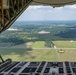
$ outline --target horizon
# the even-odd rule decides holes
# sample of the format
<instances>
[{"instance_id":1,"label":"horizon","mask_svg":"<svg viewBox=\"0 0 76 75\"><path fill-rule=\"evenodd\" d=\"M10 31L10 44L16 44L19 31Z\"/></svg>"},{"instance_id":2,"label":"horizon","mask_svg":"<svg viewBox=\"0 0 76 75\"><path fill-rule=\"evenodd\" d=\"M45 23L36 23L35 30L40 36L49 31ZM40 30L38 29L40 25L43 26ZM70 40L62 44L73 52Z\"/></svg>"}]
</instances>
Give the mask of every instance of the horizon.
<instances>
[{"instance_id":1,"label":"horizon","mask_svg":"<svg viewBox=\"0 0 76 75\"><path fill-rule=\"evenodd\" d=\"M21 20L18 20L14 22L22 21L24 22L33 21L76 21L76 20L23 20L25 21Z\"/></svg>"}]
</instances>

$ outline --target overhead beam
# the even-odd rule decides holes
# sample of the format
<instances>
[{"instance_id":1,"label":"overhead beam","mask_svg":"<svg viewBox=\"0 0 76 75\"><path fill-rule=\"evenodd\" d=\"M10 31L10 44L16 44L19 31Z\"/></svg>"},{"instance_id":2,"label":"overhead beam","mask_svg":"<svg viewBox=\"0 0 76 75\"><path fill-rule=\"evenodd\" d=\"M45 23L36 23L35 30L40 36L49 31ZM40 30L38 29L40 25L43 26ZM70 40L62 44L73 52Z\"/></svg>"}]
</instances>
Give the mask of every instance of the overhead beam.
<instances>
[{"instance_id":1,"label":"overhead beam","mask_svg":"<svg viewBox=\"0 0 76 75\"><path fill-rule=\"evenodd\" d=\"M1 26L0 27L1 27L0 31L3 27L4 23L4 13L3 4L3 0L0 0L1 12L1 16L0 14L1 18Z\"/></svg>"},{"instance_id":2,"label":"overhead beam","mask_svg":"<svg viewBox=\"0 0 76 75\"><path fill-rule=\"evenodd\" d=\"M5 0L1 0L1 10L0 8L1 16L1 21L2 19L1 23L2 22L0 26L0 32L4 31L5 30L11 26L12 24L13 22L14 24L14 20L15 22L17 18L25 11L32 1L33 0L6 0L6 2L2 2Z\"/></svg>"}]
</instances>

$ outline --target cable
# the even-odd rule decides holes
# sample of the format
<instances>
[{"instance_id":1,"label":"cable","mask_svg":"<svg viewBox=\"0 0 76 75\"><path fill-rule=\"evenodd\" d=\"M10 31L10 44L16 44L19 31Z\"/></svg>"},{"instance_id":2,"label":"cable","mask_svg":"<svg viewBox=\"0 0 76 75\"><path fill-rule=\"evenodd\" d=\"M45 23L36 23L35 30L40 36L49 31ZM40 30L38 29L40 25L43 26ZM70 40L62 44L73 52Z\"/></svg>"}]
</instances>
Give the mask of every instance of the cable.
<instances>
[{"instance_id":1,"label":"cable","mask_svg":"<svg viewBox=\"0 0 76 75\"><path fill-rule=\"evenodd\" d=\"M49 5L62 5L71 4L76 2L76 0L74 1L70 1L70 2L57 4L47 3L37 1L33 0L33 2L42 4Z\"/></svg>"}]
</instances>

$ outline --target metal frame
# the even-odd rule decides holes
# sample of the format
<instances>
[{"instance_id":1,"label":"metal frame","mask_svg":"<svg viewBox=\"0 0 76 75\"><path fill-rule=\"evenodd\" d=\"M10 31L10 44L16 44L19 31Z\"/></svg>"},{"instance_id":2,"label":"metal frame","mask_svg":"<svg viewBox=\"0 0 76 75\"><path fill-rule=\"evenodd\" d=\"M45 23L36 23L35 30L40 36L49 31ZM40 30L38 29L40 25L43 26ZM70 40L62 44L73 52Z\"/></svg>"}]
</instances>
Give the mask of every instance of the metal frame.
<instances>
[{"instance_id":1,"label":"metal frame","mask_svg":"<svg viewBox=\"0 0 76 75\"><path fill-rule=\"evenodd\" d=\"M4 61L1 55L0 54L0 58L3 63Z\"/></svg>"},{"instance_id":2,"label":"metal frame","mask_svg":"<svg viewBox=\"0 0 76 75\"><path fill-rule=\"evenodd\" d=\"M5 4L4 5L4 0L0 0L0 21L1 19L0 26L0 32L4 31L5 30L10 27L13 22L20 16L29 5L32 1L33 0L7 0L7 1L6 5L8 6L4 6ZM6 7L7 7L7 8L6 9Z\"/></svg>"}]
</instances>

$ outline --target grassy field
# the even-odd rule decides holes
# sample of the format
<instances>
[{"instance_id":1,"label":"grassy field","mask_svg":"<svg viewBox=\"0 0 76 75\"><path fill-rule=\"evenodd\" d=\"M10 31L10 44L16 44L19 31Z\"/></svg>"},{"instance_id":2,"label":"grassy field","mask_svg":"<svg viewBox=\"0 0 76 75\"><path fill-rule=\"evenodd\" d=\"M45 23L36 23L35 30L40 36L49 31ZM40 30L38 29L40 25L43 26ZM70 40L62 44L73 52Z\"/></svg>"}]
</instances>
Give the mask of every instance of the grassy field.
<instances>
[{"instance_id":1,"label":"grassy field","mask_svg":"<svg viewBox=\"0 0 76 75\"><path fill-rule=\"evenodd\" d=\"M53 42L56 46L57 48L61 48L62 49L63 47L64 52L62 53L57 52L59 51L59 49L49 48L45 48L45 42L43 41L37 41L35 42L28 42L24 45L15 46L15 47L4 48L0 48L0 53L3 57L5 59L10 58L14 61L57 61L56 59L58 58L58 61L72 61L76 61L76 42L64 41L53 41ZM26 45L30 46L32 47L27 47ZM72 49L73 48L75 49Z\"/></svg>"},{"instance_id":2,"label":"grassy field","mask_svg":"<svg viewBox=\"0 0 76 75\"><path fill-rule=\"evenodd\" d=\"M31 47L34 48L45 48L45 42L43 41L36 41L36 43L35 41Z\"/></svg>"},{"instance_id":3,"label":"grassy field","mask_svg":"<svg viewBox=\"0 0 76 75\"><path fill-rule=\"evenodd\" d=\"M38 49L40 50L36 49L38 50L33 50L29 48L30 49L18 48L0 48L0 53L3 57L4 59L9 58L10 58L14 61L55 61L56 59L56 55L54 50L50 50L48 49L49 50L44 49L46 50L42 50Z\"/></svg>"},{"instance_id":4,"label":"grassy field","mask_svg":"<svg viewBox=\"0 0 76 75\"><path fill-rule=\"evenodd\" d=\"M75 61L76 63L76 50L67 50L69 49L65 50L65 52L63 53L58 53L58 61L73 61L71 62Z\"/></svg>"},{"instance_id":5,"label":"grassy field","mask_svg":"<svg viewBox=\"0 0 76 75\"><path fill-rule=\"evenodd\" d=\"M53 41L53 42L57 48L76 48L76 41Z\"/></svg>"},{"instance_id":6,"label":"grassy field","mask_svg":"<svg viewBox=\"0 0 76 75\"><path fill-rule=\"evenodd\" d=\"M65 52L63 53L59 53L58 51L60 50L56 49L57 51L57 55L54 49L35 49L27 48L29 49L21 48L0 48L0 54L3 56L4 60L8 58L10 58L14 61L76 61L76 50L75 49L71 50L67 49L64 49ZM58 60L55 59L58 57Z\"/></svg>"}]
</instances>

